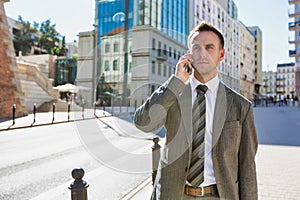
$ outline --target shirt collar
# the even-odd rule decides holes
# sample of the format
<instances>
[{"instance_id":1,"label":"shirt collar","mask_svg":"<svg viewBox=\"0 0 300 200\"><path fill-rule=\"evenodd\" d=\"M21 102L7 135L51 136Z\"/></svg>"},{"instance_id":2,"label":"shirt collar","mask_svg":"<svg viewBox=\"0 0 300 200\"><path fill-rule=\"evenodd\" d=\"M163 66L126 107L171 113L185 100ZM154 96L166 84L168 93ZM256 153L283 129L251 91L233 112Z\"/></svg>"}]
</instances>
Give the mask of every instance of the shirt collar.
<instances>
[{"instance_id":1,"label":"shirt collar","mask_svg":"<svg viewBox=\"0 0 300 200\"><path fill-rule=\"evenodd\" d=\"M216 76L212 79L205 83L205 84L208 88L208 90L210 90L213 94L217 89L219 84L219 80L218 75ZM204 84L202 83L195 78L194 76L190 76L190 82L192 90L192 92L194 92L196 88L199 84Z\"/></svg>"}]
</instances>

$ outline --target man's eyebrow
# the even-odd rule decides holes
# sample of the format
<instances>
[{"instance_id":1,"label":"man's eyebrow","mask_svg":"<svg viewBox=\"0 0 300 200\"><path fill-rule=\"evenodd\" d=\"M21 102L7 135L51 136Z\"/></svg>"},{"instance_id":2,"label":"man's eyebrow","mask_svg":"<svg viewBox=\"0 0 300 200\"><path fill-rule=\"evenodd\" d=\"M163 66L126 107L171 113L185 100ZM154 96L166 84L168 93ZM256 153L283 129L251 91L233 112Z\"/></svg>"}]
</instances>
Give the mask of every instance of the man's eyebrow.
<instances>
[{"instance_id":1,"label":"man's eyebrow","mask_svg":"<svg viewBox=\"0 0 300 200\"><path fill-rule=\"evenodd\" d=\"M214 47L216 46L212 43L208 43L210 44L207 44L204 46L209 47Z\"/></svg>"}]
</instances>

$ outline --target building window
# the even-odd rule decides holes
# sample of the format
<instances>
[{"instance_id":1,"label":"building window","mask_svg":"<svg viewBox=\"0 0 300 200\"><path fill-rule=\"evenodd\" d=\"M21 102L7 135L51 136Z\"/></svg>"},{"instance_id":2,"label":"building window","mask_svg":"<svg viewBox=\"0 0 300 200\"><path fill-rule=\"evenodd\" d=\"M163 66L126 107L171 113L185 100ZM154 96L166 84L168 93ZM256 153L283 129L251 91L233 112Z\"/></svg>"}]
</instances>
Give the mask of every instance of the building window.
<instances>
[{"instance_id":1,"label":"building window","mask_svg":"<svg viewBox=\"0 0 300 200\"><path fill-rule=\"evenodd\" d=\"M160 62L158 65L158 75L161 75L161 71L162 65Z\"/></svg>"},{"instance_id":2,"label":"building window","mask_svg":"<svg viewBox=\"0 0 300 200\"><path fill-rule=\"evenodd\" d=\"M110 71L110 67L109 62L107 59L105 62L105 71Z\"/></svg>"},{"instance_id":3,"label":"building window","mask_svg":"<svg viewBox=\"0 0 300 200\"><path fill-rule=\"evenodd\" d=\"M105 53L111 52L110 51L110 44L107 42L105 45Z\"/></svg>"},{"instance_id":4,"label":"building window","mask_svg":"<svg viewBox=\"0 0 300 200\"><path fill-rule=\"evenodd\" d=\"M113 51L115 52L119 52L119 43L117 42L115 42L113 46Z\"/></svg>"},{"instance_id":5,"label":"building window","mask_svg":"<svg viewBox=\"0 0 300 200\"><path fill-rule=\"evenodd\" d=\"M174 51L173 56L175 60L176 58L176 50L174 48Z\"/></svg>"},{"instance_id":6,"label":"building window","mask_svg":"<svg viewBox=\"0 0 300 200\"><path fill-rule=\"evenodd\" d=\"M155 61L152 61L152 74L155 74L156 69L155 71L156 66L155 65Z\"/></svg>"},{"instance_id":7,"label":"building window","mask_svg":"<svg viewBox=\"0 0 300 200\"><path fill-rule=\"evenodd\" d=\"M161 42L159 40L158 45L158 56L161 56Z\"/></svg>"},{"instance_id":8,"label":"building window","mask_svg":"<svg viewBox=\"0 0 300 200\"><path fill-rule=\"evenodd\" d=\"M155 50L156 48L156 41L153 37L152 42L152 50Z\"/></svg>"},{"instance_id":9,"label":"building window","mask_svg":"<svg viewBox=\"0 0 300 200\"><path fill-rule=\"evenodd\" d=\"M164 65L163 70L163 76L166 77L167 67L168 66Z\"/></svg>"},{"instance_id":10,"label":"building window","mask_svg":"<svg viewBox=\"0 0 300 200\"><path fill-rule=\"evenodd\" d=\"M169 57L172 57L172 47L169 47Z\"/></svg>"},{"instance_id":11,"label":"building window","mask_svg":"<svg viewBox=\"0 0 300 200\"><path fill-rule=\"evenodd\" d=\"M155 85L151 85L151 92L152 94L155 90Z\"/></svg>"},{"instance_id":12,"label":"building window","mask_svg":"<svg viewBox=\"0 0 300 200\"><path fill-rule=\"evenodd\" d=\"M132 62L129 62L129 69L128 69L130 73L132 70Z\"/></svg>"},{"instance_id":13,"label":"building window","mask_svg":"<svg viewBox=\"0 0 300 200\"><path fill-rule=\"evenodd\" d=\"M119 65L118 60L114 60L113 63L113 69L114 71L118 71L119 69Z\"/></svg>"}]
</instances>

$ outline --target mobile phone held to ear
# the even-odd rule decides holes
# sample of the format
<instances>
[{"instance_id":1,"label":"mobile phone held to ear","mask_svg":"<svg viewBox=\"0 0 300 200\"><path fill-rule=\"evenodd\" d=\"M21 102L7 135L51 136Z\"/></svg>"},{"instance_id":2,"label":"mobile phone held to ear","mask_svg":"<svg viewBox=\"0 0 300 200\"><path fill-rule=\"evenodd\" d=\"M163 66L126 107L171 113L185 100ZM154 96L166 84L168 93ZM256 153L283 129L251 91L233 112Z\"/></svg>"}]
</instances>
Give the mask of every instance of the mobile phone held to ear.
<instances>
[{"instance_id":1,"label":"mobile phone held to ear","mask_svg":"<svg viewBox=\"0 0 300 200\"><path fill-rule=\"evenodd\" d=\"M184 67L185 71L189 73L190 75L192 71L192 70L188 65L187 63Z\"/></svg>"}]
</instances>

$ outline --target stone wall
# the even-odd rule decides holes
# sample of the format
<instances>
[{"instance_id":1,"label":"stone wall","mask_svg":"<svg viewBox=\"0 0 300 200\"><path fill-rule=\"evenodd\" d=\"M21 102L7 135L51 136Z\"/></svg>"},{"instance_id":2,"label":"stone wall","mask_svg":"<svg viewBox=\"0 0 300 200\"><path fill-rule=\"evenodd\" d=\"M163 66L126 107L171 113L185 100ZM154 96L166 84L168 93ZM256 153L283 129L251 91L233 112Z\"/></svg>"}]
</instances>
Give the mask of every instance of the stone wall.
<instances>
[{"instance_id":1,"label":"stone wall","mask_svg":"<svg viewBox=\"0 0 300 200\"><path fill-rule=\"evenodd\" d=\"M22 92L21 87L20 81L18 77L18 70L16 62L15 51L14 52L13 42L11 38L9 30L6 16L4 8L4 3L9 1L7 0L0 0L0 119L7 118L11 118L12 114L12 108L15 103L16 105L16 117L24 116L28 114L26 107L25 108L24 96Z\"/></svg>"}]
</instances>

